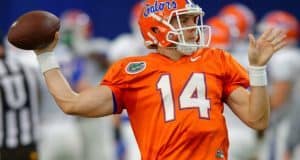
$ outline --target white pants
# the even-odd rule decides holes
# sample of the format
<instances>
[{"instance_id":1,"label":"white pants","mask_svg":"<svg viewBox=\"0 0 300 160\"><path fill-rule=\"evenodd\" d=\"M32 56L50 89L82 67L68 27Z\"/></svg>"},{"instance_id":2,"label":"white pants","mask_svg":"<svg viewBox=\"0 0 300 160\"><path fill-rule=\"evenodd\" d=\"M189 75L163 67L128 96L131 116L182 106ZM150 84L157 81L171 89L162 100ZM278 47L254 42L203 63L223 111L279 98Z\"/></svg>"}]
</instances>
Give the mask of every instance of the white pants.
<instances>
[{"instance_id":1,"label":"white pants","mask_svg":"<svg viewBox=\"0 0 300 160\"><path fill-rule=\"evenodd\" d=\"M40 160L82 160L82 144L77 125L74 121L61 121L57 120L59 121L52 121L43 123L41 127L41 133L39 149Z\"/></svg>"},{"instance_id":2,"label":"white pants","mask_svg":"<svg viewBox=\"0 0 300 160\"><path fill-rule=\"evenodd\" d=\"M286 148L286 140L288 133L288 129L289 125L288 124L288 120L285 119L278 123L278 125L274 127L270 128L266 131L264 142L261 150L259 154L259 160L269 160L272 153L275 160L281 160L283 159Z\"/></svg>"},{"instance_id":3,"label":"white pants","mask_svg":"<svg viewBox=\"0 0 300 160\"><path fill-rule=\"evenodd\" d=\"M255 155L256 150L254 149L258 146L256 146L256 135L255 131L247 126L226 106L224 109L224 113L226 120L228 131L228 135L230 144L229 149L229 160L247 160L252 159Z\"/></svg>"},{"instance_id":4,"label":"white pants","mask_svg":"<svg viewBox=\"0 0 300 160\"><path fill-rule=\"evenodd\" d=\"M296 148L294 152L292 160L300 160L300 143Z\"/></svg>"},{"instance_id":5,"label":"white pants","mask_svg":"<svg viewBox=\"0 0 300 160\"><path fill-rule=\"evenodd\" d=\"M79 123L80 129L81 135L82 133L83 145L83 153L84 157L83 160L116 160L115 148L114 135L113 129L112 118L110 115L109 117L95 118L80 118Z\"/></svg>"},{"instance_id":6,"label":"white pants","mask_svg":"<svg viewBox=\"0 0 300 160\"><path fill-rule=\"evenodd\" d=\"M135 138L134 135L133 131L129 122L129 121L127 122L121 122L121 135L123 140L125 144L126 151L125 160L140 160L141 158L139 149Z\"/></svg>"},{"instance_id":7,"label":"white pants","mask_svg":"<svg viewBox=\"0 0 300 160\"><path fill-rule=\"evenodd\" d=\"M230 128L229 131L229 139L230 143L229 152L229 160L249 160L254 158L255 154L256 140L255 133L253 130L249 130L251 129L244 127L246 128Z\"/></svg>"}]
</instances>

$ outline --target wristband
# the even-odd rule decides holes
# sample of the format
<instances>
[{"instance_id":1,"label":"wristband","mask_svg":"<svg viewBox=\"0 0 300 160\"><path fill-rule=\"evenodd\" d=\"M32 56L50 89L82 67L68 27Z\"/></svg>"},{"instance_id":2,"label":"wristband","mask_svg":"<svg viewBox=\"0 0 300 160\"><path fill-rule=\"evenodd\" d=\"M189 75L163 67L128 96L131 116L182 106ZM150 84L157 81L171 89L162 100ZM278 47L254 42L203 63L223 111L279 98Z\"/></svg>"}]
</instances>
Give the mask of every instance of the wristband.
<instances>
[{"instance_id":1,"label":"wristband","mask_svg":"<svg viewBox=\"0 0 300 160\"><path fill-rule=\"evenodd\" d=\"M44 53L43 53L37 56L37 59L40 66L41 72L43 73L47 72L47 71L55 68L59 68L59 65L55 58L54 53L55 52L46 52Z\"/></svg>"},{"instance_id":2,"label":"wristband","mask_svg":"<svg viewBox=\"0 0 300 160\"><path fill-rule=\"evenodd\" d=\"M267 84L267 77L266 66L249 66L249 74L250 82L250 86L266 86Z\"/></svg>"}]
</instances>

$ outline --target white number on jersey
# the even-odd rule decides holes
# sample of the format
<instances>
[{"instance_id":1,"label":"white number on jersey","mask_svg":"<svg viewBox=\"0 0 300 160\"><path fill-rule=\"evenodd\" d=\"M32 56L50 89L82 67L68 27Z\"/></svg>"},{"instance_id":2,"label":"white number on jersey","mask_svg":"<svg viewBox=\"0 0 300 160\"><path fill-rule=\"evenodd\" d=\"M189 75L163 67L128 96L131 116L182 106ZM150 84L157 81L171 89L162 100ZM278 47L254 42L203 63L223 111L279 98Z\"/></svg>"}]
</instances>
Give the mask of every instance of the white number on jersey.
<instances>
[{"instance_id":1,"label":"white number on jersey","mask_svg":"<svg viewBox=\"0 0 300 160\"><path fill-rule=\"evenodd\" d=\"M179 101L179 105L180 109L184 109L197 108L199 109L199 117L202 118L209 119L209 117L210 101L206 99L206 90L205 77L203 73L193 73L186 83L179 97ZM161 76L157 84L157 88L160 90L161 94L161 98L163 102L165 121L171 121L175 119L175 110L174 99L178 99L178 98L174 98L174 96L172 90L171 78L170 75L166 74Z\"/></svg>"}]
</instances>

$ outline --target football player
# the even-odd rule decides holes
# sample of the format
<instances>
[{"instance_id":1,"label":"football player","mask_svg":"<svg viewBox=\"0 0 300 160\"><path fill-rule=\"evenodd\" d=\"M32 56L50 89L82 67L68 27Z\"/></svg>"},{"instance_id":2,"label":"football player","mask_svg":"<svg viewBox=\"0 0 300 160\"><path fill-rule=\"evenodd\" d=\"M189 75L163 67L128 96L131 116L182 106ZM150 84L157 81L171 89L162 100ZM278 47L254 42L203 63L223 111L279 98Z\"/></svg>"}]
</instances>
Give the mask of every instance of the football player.
<instances>
[{"instance_id":1,"label":"football player","mask_svg":"<svg viewBox=\"0 0 300 160\"><path fill-rule=\"evenodd\" d=\"M286 149L292 158L293 149L295 148L299 133L297 129L299 118L299 100L300 70L300 65L298 61L300 59L299 48L296 46L299 38L299 23L296 17L290 13L285 11L277 10L270 12L264 16L258 25L258 32L263 32L263 30L274 27L282 29L287 34L286 40L288 44L285 48L278 52L271 60L269 64L269 74L271 85L270 84L271 98L271 121L270 126L267 130L265 136L265 149L266 157L262 156L262 159L270 159L279 160L284 159L284 153ZM291 122L293 127L289 129L289 128ZM288 141L288 145L286 147L286 141Z\"/></svg>"},{"instance_id":2,"label":"football player","mask_svg":"<svg viewBox=\"0 0 300 160\"><path fill-rule=\"evenodd\" d=\"M81 92L77 93L72 90L61 73L52 53L60 34L56 33L56 38L47 48L35 50L49 90L63 111L68 114L90 117L97 117L120 113L123 109L127 110L132 128L139 147L142 159L227 159L229 146L227 129L223 113L223 102L226 102L236 115L251 128L260 130L268 126L270 108L267 92L266 64L275 52L285 46L285 35L281 30L273 29L268 29L256 40L253 35L249 34L249 79L247 72L224 50L208 48L210 36L210 27L203 25L204 10L190 0L146 0L143 12L139 19L139 23L146 47L157 50L144 56L125 58L115 63L108 71L99 85ZM246 90L250 85L250 91Z\"/></svg>"}]
</instances>

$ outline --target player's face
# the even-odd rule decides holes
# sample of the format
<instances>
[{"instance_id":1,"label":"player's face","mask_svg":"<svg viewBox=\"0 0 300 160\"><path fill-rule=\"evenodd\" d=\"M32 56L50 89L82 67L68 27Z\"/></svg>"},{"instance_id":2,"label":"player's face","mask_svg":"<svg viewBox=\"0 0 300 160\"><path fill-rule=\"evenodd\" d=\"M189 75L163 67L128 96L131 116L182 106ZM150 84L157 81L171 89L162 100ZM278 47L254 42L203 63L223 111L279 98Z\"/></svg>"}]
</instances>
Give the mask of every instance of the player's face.
<instances>
[{"instance_id":1,"label":"player's face","mask_svg":"<svg viewBox=\"0 0 300 160\"><path fill-rule=\"evenodd\" d=\"M176 17L173 17L171 21L171 25L176 29L180 28L180 24L182 28L185 27L189 27L196 26L198 22L199 16L197 15L180 15L179 18L179 23L178 20ZM187 29L183 31L183 34L185 38L186 42L196 42L197 39L197 37L198 39L196 31L197 32L196 28L191 28L193 29Z\"/></svg>"}]
</instances>

